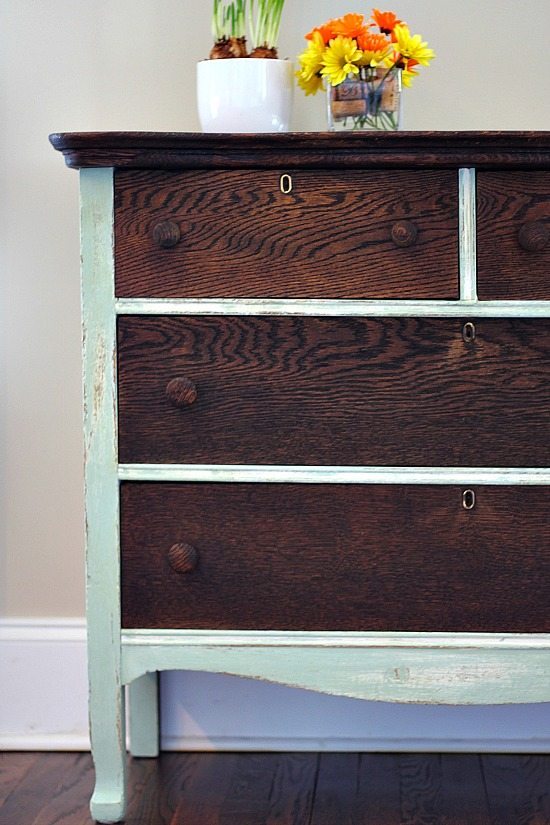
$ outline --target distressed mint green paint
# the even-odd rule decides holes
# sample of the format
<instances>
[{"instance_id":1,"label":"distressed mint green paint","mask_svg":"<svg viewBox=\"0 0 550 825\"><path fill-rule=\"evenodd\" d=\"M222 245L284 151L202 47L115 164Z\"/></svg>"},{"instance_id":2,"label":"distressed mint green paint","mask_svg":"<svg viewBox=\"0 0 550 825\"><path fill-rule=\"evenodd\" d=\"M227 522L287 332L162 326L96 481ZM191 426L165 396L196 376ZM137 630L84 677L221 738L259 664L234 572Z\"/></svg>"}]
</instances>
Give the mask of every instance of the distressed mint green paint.
<instances>
[{"instance_id":1,"label":"distressed mint green paint","mask_svg":"<svg viewBox=\"0 0 550 825\"><path fill-rule=\"evenodd\" d=\"M471 485L487 484L494 485L550 485L550 469L532 468L468 468L446 467L421 468L413 467L351 467L260 465L210 465L188 464L177 465L155 464L120 464L118 471L120 480L131 481L163 481L234 482L373 484L448 484Z\"/></svg>"},{"instance_id":2,"label":"distressed mint green paint","mask_svg":"<svg viewBox=\"0 0 550 825\"><path fill-rule=\"evenodd\" d=\"M147 672L129 685L130 746L132 757L157 757L159 752L159 726L158 703L158 676L157 671Z\"/></svg>"},{"instance_id":3,"label":"distressed mint green paint","mask_svg":"<svg viewBox=\"0 0 550 825\"><path fill-rule=\"evenodd\" d=\"M466 637L437 634L350 634L212 632L172 631L160 632L124 631L122 647L123 681L131 681L151 669L181 669L217 672L269 681L329 694L376 701L442 704L489 704L550 701L549 663L550 641L548 636L534 644L519 637L501 637L496 634L470 634Z\"/></svg>"},{"instance_id":4,"label":"distressed mint green paint","mask_svg":"<svg viewBox=\"0 0 550 825\"><path fill-rule=\"evenodd\" d=\"M464 168L459 170L459 260L460 282L460 299L467 301L477 301L477 296L476 213L476 184L475 169L468 169Z\"/></svg>"},{"instance_id":5,"label":"distressed mint green paint","mask_svg":"<svg viewBox=\"0 0 550 825\"><path fill-rule=\"evenodd\" d=\"M219 645L223 647L267 647L320 648L324 647L357 648L431 648L513 650L527 649L532 650L550 650L550 634L478 633L379 631L273 631L235 630L204 630L122 629L121 638L124 649L151 644L158 647L182 644L188 647L209 647Z\"/></svg>"},{"instance_id":6,"label":"distressed mint green paint","mask_svg":"<svg viewBox=\"0 0 550 825\"><path fill-rule=\"evenodd\" d=\"M124 685L129 685L133 754L147 756L158 753L157 670L180 669L221 672L286 684L326 693L382 701L469 704L550 701L550 634L324 633L229 631L144 630L120 631L118 480L250 482L464 484L550 484L550 469L526 468L306 467L223 465L117 465L115 324L117 314L207 315L211 314L387 317L550 317L550 301L477 301L475 170L459 169L459 301L379 301L259 299L118 299L114 295L113 230L113 170L87 169L81 171L85 416L88 607L91 734L97 781L91 805L93 817L102 822L115 822L125 815Z\"/></svg>"},{"instance_id":7,"label":"distressed mint green paint","mask_svg":"<svg viewBox=\"0 0 550 825\"><path fill-rule=\"evenodd\" d=\"M489 301L463 300L447 301L425 300L417 301L359 300L251 299L119 299L116 303L117 314L154 315L255 315L274 315L374 317L507 317L550 317L550 301ZM463 290L475 292L476 287L468 280L471 276L471 267L469 271L465 269L463 277Z\"/></svg>"},{"instance_id":8,"label":"distressed mint green paint","mask_svg":"<svg viewBox=\"0 0 550 825\"><path fill-rule=\"evenodd\" d=\"M125 751L124 696L121 679L118 488L117 459L116 382L113 238L113 173L111 169L86 169L81 171L81 229L84 389L85 475L88 647L90 687L89 704L92 749L96 772L96 783L91 802L92 816L100 822L116 822L123 818L125 811Z\"/></svg>"}]
</instances>

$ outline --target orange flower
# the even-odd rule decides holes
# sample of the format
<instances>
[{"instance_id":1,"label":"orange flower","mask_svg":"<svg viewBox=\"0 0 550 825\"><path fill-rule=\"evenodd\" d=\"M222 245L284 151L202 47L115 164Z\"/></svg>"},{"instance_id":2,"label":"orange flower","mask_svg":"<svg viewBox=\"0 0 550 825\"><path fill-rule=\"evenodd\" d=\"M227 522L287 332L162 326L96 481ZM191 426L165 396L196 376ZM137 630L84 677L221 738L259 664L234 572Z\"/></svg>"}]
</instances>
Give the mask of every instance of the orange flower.
<instances>
[{"instance_id":1,"label":"orange flower","mask_svg":"<svg viewBox=\"0 0 550 825\"><path fill-rule=\"evenodd\" d=\"M369 62L373 55L377 55L378 62L383 56L385 56L390 46L390 43L384 35L373 33L366 31L357 38L357 42L360 49L370 55Z\"/></svg>"},{"instance_id":2,"label":"orange flower","mask_svg":"<svg viewBox=\"0 0 550 825\"><path fill-rule=\"evenodd\" d=\"M403 23L393 12L382 12L377 9L373 9L373 25L377 25L383 34L392 34L392 39L394 42L393 31L396 25Z\"/></svg>"},{"instance_id":3,"label":"orange flower","mask_svg":"<svg viewBox=\"0 0 550 825\"><path fill-rule=\"evenodd\" d=\"M344 16L336 20L332 21L334 28L335 34L354 39L356 39L366 31L363 14L349 13Z\"/></svg>"},{"instance_id":4,"label":"orange flower","mask_svg":"<svg viewBox=\"0 0 550 825\"><path fill-rule=\"evenodd\" d=\"M327 45L331 39L332 39L336 36L336 32L334 28L335 20L330 20L320 26L315 28L311 31L305 36L307 40L312 40L315 32L319 32L322 38L325 45Z\"/></svg>"},{"instance_id":5,"label":"orange flower","mask_svg":"<svg viewBox=\"0 0 550 825\"><path fill-rule=\"evenodd\" d=\"M379 66L389 55L391 48L391 42L382 34L374 34L367 32L357 39L357 44L363 53L360 63L361 66Z\"/></svg>"}]
</instances>

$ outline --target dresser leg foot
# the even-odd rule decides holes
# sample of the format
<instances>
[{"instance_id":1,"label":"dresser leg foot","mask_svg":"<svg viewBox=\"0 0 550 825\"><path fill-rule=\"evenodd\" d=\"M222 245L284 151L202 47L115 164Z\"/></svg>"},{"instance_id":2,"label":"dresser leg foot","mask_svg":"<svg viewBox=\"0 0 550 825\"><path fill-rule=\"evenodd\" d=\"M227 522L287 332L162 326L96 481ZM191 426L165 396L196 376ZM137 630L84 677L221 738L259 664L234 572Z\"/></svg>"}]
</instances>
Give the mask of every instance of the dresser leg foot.
<instances>
[{"instance_id":1,"label":"dresser leg foot","mask_svg":"<svg viewBox=\"0 0 550 825\"><path fill-rule=\"evenodd\" d=\"M130 746L132 757L156 757L159 753L159 724L158 701L158 673L154 671L146 674L132 682L128 687L129 697Z\"/></svg>"},{"instance_id":2,"label":"dresser leg foot","mask_svg":"<svg viewBox=\"0 0 550 825\"><path fill-rule=\"evenodd\" d=\"M95 670L92 666L90 688L90 721L92 752L95 770L95 787L92 797L90 807L93 818L100 823L120 822L124 819L126 807L126 775L125 692L118 682L113 685L103 672L104 679L100 682L101 669Z\"/></svg>"},{"instance_id":3,"label":"dresser leg foot","mask_svg":"<svg viewBox=\"0 0 550 825\"><path fill-rule=\"evenodd\" d=\"M90 804L90 809L92 817L97 823L115 823L123 821L126 813L126 802L124 795L116 799L105 791L99 791L96 786L96 790L93 795Z\"/></svg>"}]
</instances>

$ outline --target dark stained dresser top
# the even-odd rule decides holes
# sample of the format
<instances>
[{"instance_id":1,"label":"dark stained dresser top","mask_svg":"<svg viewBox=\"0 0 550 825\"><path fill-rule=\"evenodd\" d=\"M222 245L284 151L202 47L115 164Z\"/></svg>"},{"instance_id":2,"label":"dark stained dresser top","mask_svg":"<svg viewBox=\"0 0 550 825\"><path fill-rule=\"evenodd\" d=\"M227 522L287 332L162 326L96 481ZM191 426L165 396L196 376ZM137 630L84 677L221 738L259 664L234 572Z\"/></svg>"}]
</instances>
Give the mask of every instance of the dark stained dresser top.
<instances>
[{"instance_id":1,"label":"dark stained dresser top","mask_svg":"<svg viewBox=\"0 0 550 825\"><path fill-rule=\"evenodd\" d=\"M132 132L55 133L50 136L51 144L64 155L67 165L72 168L101 167L162 169L202 168L279 168L368 167L432 167L454 168L468 166L483 168L550 168L550 131L538 132L501 131L497 132L462 131L458 132L402 132L345 132L297 132L282 134L223 134Z\"/></svg>"}]
</instances>

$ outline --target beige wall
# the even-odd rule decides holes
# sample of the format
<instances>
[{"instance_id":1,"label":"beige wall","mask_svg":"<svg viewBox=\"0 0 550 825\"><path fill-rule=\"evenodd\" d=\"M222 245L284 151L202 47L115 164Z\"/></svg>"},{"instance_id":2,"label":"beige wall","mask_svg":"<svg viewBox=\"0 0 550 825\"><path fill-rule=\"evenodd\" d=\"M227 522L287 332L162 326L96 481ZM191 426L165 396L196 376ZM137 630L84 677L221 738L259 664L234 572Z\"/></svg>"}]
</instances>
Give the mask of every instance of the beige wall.
<instances>
[{"instance_id":1,"label":"beige wall","mask_svg":"<svg viewBox=\"0 0 550 825\"><path fill-rule=\"evenodd\" d=\"M0 204L2 311L2 402L0 616L77 616L83 614L83 524L80 416L80 336L77 173L63 169L62 159L47 145L48 132L68 130L195 130L194 65L209 51L209 2L159 0L4 0L0 12L0 70L3 81ZM401 0L393 6L435 47L439 58L405 98L405 126L412 129L550 129L550 83L547 65L550 12L549 0L533 0L523 5L507 0L444 2L440 0ZM293 57L302 48L302 33L327 17L371 7L339 0L287 1L281 45L281 55ZM302 97L296 96L294 129L324 129L323 100Z\"/></svg>"}]
</instances>

